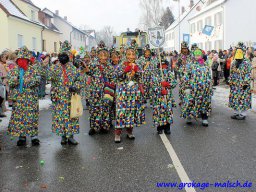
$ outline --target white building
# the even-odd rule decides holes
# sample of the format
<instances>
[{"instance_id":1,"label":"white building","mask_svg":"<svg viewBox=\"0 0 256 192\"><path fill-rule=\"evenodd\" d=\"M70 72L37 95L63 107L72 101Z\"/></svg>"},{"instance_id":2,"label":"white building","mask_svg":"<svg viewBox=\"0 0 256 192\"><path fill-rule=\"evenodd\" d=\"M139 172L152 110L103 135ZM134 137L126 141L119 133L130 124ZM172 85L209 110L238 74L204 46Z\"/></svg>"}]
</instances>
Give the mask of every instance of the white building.
<instances>
[{"instance_id":1,"label":"white building","mask_svg":"<svg viewBox=\"0 0 256 192\"><path fill-rule=\"evenodd\" d=\"M256 37L255 33L256 29L255 22L256 24L256 13L255 9L256 5L256 0L207 0L206 2L200 11L189 19L190 29L191 43L198 43L199 47L205 50L220 49L227 49L231 46L236 45L238 41L243 41L249 46L256 46ZM214 27L212 34L208 36L202 33L202 31L205 25L209 25Z\"/></svg>"},{"instance_id":2,"label":"white building","mask_svg":"<svg viewBox=\"0 0 256 192\"><path fill-rule=\"evenodd\" d=\"M86 45L86 34L81 30L76 27L69 22L68 21L66 16L63 18L59 16L59 12L57 9L55 13L54 13L49 10L45 8L43 11L44 12L53 17L53 23L61 32L61 40L63 43L66 39L67 40L72 44L72 48L78 51L80 47L85 47Z\"/></svg>"},{"instance_id":3,"label":"white building","mask_svg":"<svg viewBox=\"0 0 256 192\"><path fill-rule=\"evenodd\" d=\"M87 51L91 51L92 47L97 47L96 35L95 30L84 30L82 31L86 33L86 47L85 47Z\"/></svg>"},{"instance_id":4,"label":"white building","mask_svg":"<svg viewBox=\"0 0 256 192\"><path fill-rule=\"evenodd\" d=\"M165 41L164 50L167 51L172 51L176 50L179 51L180 49L180 43L185 40L189 45L190 43L190 25L188 19L198 13L199 8L203 5L203 2L199 0L193 5L192 3L186 10L184 9L186 8L182 7L180 18L178 17L168 28L165 32ZM180 37L180 41L179 39Z\"/></svg>"}]
</instances>

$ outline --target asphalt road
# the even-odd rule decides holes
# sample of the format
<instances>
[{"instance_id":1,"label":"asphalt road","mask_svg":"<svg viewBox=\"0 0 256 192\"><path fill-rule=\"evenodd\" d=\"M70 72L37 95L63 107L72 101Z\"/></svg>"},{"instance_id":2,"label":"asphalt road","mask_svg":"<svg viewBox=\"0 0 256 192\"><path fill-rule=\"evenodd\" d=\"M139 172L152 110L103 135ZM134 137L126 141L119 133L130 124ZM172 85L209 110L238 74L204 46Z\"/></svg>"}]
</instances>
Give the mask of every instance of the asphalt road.
<instances>
[{"instance_id":1,"label":"asphalt road","mask_svg":"<svg viewBox=\"0 0 256 192\"><path fill-rule=\"evenodd\" d=\"M123 134L122 144L115 144L113 131L107 135L96 135L92 137L87 134L89 130L88 111L85 111L84 116L80 119L81 133L76 137L79 142L79 146L60 146L60 138L51 133L51 110L40 111L40 135L41 143L40 147L31 147L30 142L26 148L17 148L15 139L10 138L5 132L1 132L2 149L0 153L0 192L40 191L69 192L103 192L112 191L116 192L127 191L145 192L156 191L186 191L175 188L157 188L157 182L181 182L183 176L178 173L174 163L160 137L156 133L156 129L152 128L152 113L148 107L147 112L147 125L135 129L135 141L127 140ZM174 123L172 127L172 134L167 137L188 176L191 181L215 183L216 182L237 181L242 182L249 181L253 183L253 187L248 189L234 188L216 188L210 187L203 190L195 188L196 191L256 191L256 113L249 112L246 121L236 121L231 119L232 111L217 101L213 99L213 112L209 120L210 124L208 128L202 127L199 119L191 126L186 125L185 121L179 118L179 108L175 109Z\"/></svg>"}]
</instances>

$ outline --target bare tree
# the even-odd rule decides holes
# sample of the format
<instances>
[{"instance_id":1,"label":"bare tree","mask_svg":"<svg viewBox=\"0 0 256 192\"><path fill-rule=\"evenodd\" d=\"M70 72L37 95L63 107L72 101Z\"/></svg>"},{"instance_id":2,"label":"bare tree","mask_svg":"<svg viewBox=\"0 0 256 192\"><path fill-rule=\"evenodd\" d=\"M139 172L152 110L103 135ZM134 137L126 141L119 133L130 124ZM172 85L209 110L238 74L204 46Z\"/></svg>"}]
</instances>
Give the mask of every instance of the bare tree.
<instances>
[{"instance_id":1,"label":"bare tree","mask_svg":"<svg viewBox=\"0 0 256 192\"><path fill-rule=\"evenodd\" d=\"M148 29L147 28L159 25L164 12L163 4L163 0L140 0L140 6L142 10L142 17L141 17L144 28Z\"/></svg>"},{"instance_id":2,"label":"bare tree","mask_svg":"<svg viewBox=\"0 0 256 192\"><path fill-rule=\"evenodd\" d=\"M100 30L101 31L96 32L96 40L98 43L102 40L104 41L107 47L111 47L113 43L113 37L115 33L114 34L114 30L113 27L109 26L104 26L106 27L102 27L104 28Z\"/></svg>"}]
</instances>

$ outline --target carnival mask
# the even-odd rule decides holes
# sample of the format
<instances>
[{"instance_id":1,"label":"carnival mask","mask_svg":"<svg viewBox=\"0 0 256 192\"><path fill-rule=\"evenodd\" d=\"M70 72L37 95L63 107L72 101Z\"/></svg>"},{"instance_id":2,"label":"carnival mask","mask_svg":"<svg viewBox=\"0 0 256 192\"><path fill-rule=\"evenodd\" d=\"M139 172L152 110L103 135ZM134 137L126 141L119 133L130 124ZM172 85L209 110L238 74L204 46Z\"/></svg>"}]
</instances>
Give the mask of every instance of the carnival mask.
<instances>
[{"instance_id":1,"label":"carnival mask","mask_svg":"<svg viewBox=\"0 0 256 192\"><path fill-rule=\"evenodd\" d=\"M131 63L134 63L136 59L136 55L135 50L131 49L128 49L126 52L126 56L127 60Z\"/></svg>"},{"instance_id":2,"label":"carnival mask","mask_svg":"<svg viewBox=\"0 0 256 192\"><path fill-rule=\"evenodd\" d=\"M149 58L151 55L151 51L150 50L146 50L145 53L145 58Z\"/></svg>"},{"instance_id":3,"label":"carnival mask","mask_svg":"<svg viewBox=\"0 0 256 192\"><path fill-rule=\"evenodd\" d=\"M104 51L100 51L98 55L100 65L101 64L106 65L108 61L109 57L109 55L107 51L103 50Z\"/></svg>"},{"instance_id":4,"label":"carnival mask","mask_svg":"<svg viewBox=\"0 0 256 192\"><path fill-rule=\"evenodd\" d=\"M93 58L96 56L96 52L93 50L92 50L90 56L91 54L92 59Z\"/></svg>"},{"instance_id":5,"label":"carnival mask","mask_svg":"<svg viewBox=\"0 0 256 192\"><path fill-rule=\"evenodd\" d=\"M239 60L243 59L244 57L244 53L242 49L238 48L235 53L234 59Z\"/></svg>"},{"instance_id":6,"label":"carnival mask","mask_svg":"<svg viewBox=\"0 0 256 192\"><path fill-rule=\"evenodd\" d=\"M116 65L118 64L120 59L119 55L115 54L112 54L111 59L113 64Z\"/></svg>"},{"instance_id":7,"label":"carnival mask","mask_svg":"<svg viewBox=\"0 0 256 192\"><path fill-rule=\"evenodd\" d=\"M185 55L189 55L189 49L187 48L181 48L181 54Z\"/></svg>"}]
</instances>

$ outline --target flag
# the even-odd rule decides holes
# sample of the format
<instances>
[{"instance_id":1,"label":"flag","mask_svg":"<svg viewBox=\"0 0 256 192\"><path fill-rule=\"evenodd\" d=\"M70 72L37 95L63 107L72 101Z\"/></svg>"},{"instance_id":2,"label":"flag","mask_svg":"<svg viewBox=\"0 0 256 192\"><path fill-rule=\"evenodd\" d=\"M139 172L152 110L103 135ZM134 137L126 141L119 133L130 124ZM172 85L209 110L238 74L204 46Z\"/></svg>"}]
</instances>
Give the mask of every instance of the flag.
<instances>
[{"instance_id":1,"label":"flag","mask_svg":"<svg viewBox=\"0 0 256 192\"><path fill-rule=\"evenodd\" d=\"M204 29L203 29L202 33L206 35L211 36L211 35L213 31L214 27L209 25L205 25Z\"/></svg>"},{"instance_id":2,"label":"flag","mask_svg":"<svg viewBox=\"0 0 256 192\"><path fill-rule=\"evenodd\" d=\"M211 36L212 34L212 30L213 32L214 27L209 25L205 25L202 33L206 35Z\"/></svg>"}]
</instances>

